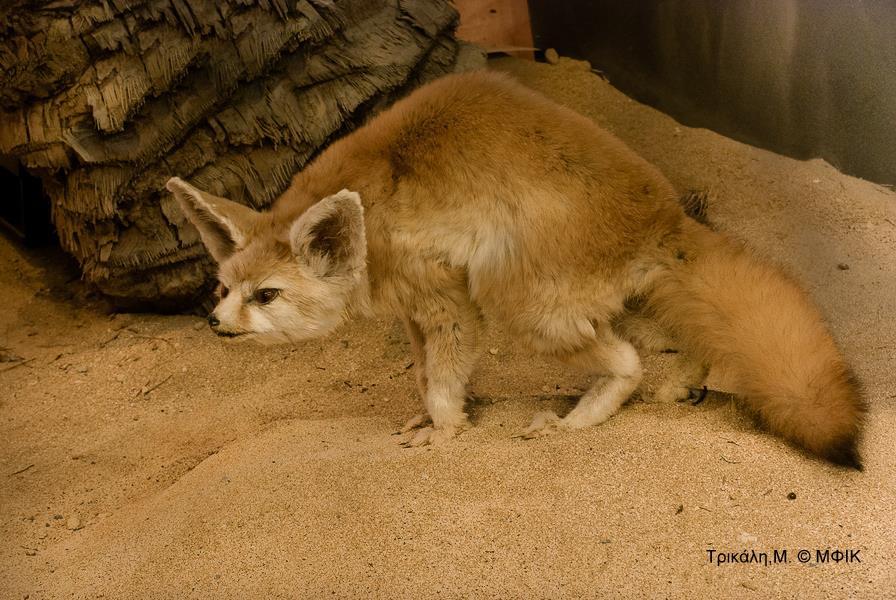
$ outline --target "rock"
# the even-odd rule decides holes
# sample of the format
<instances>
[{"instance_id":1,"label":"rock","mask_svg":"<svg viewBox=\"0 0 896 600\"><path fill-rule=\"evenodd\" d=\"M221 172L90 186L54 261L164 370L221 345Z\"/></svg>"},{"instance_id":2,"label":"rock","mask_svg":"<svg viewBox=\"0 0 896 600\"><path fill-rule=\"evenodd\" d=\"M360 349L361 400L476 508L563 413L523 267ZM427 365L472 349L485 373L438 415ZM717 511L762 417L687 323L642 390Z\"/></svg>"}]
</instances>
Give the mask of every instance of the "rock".
<instances>
[{"instance_id":1,"label":"rock","mask_svg":"<svg viewBox=\"0 0 896 600\"><path fill-rule=\"evenodd\" d=\"M498 349L496 348L491 348L488 350L489 354L493 355L493 356L498 354Z\"/></svg>"},{"instance_id":2,"label":"rock","mask_svg":"<svg viewBox=\"0 0 896 600\"><path fill-rule=\"evenodd\" d=\"M557 51L553 48L548 48L544 54L545 59L549 64L556 65L559 61L559 55Z\"/></svg>"},{"instance_id":3,"label":"rock","mask_svg":"<svg viewBox=\"0 0 896 600\"><path fill-rule=\"evenodd\" d=\"M207 325L205 321L196 321L198 322L194 323L193 328L194 330L199 331L205 328Z\"/></svg>"},{"instance_id":4,"label":"rock","mask_svg":"<svg viewBox=\"0 0 896 600\"><path fill-rule=\"evenodd\" d=\"M83 528L83 524L78 516L71 516L67 521L66 526L68 530L75 531Z\"/></svg>"}]
</instances>

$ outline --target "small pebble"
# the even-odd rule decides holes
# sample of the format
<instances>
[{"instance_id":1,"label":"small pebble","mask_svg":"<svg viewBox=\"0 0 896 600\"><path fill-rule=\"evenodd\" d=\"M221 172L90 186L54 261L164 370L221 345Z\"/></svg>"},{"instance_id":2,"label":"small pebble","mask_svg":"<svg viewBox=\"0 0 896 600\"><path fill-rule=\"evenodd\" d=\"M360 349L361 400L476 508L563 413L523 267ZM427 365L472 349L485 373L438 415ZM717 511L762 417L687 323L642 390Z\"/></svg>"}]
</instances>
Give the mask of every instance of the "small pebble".
<instances>
[{"instance_id":1,"label":"small pebble","mask_svg":"<svg viewBox=\"0 0 896 600\"><path fill-rule=\"evenodd\" d=\"M553 48L549 48L544 52L545 59L548 63L554 65L559 62L559 55L557 51Z\"/></svg>"},{"instance_id":2,"label":"small pebble","mask_svg":"<svg viewBox=\"0 0 896 600\"><path fill-rule=\"evenodd\" d=\"M840 263L836 266L840 270L849 270L850 268L848 264L844 263Z\"/></svg>"},{"instance_id":3,"label":"small pebble","mask_svg":"<svg viewBox=\"0 0 896 600\"><path fill-rule=\"evenodd\" d=\"M83 526L79 517L73 516L68 519L66 525L67 529L74 531L81 529Z\"/></svg>"},{"instance_id":4,"label":"small pebble","mask_svg":"<svg viewBox=\"0 0 896 600\"><path fill-rule=\"evenodd\" d=\"M790 500L795 500L797 496L795 492L789 492L787 495L787 499Z\"/></svg>"},{"instance_id":5,"label":"small pebble","mask_svg":"<svg viewBox=\"0 0 896 600\"><path fill-rule=\"evenodd\" d=\"M26 549L25 552L26 556L35 556L37 553L38 552L34 549Z\"/></svg>"},{"instance_id":6,"label":"small pebble","mask_svg":"<svg viewBox=\"0 0 896 600\"><path fill-rule=\"evenodd\" d=\"M487 351L492 355L497 355L498 353L498 349L496 348L491 348Z\"/></svg>"},{"instance_id":7,"label":"small pebble","mask_svg":"<svg viewBox=\"0 0 896 600\"><path fill-rule=\"evenodd\" d=\"M202 321L198 321L193 325L193 329L197 331L204 329L207 325L206 322Z\"/></svg>"},{"instance_id":8,"label":"small pebble","mask_svg":"<svg viewBox=\"0 0 896 600\"><path fill-rule=\"evenodd\" d=\"M75 369L76 371L77 372L83 374L88 372L88 367L86 366L80 366Z\"/></svg>"}]
</instances>

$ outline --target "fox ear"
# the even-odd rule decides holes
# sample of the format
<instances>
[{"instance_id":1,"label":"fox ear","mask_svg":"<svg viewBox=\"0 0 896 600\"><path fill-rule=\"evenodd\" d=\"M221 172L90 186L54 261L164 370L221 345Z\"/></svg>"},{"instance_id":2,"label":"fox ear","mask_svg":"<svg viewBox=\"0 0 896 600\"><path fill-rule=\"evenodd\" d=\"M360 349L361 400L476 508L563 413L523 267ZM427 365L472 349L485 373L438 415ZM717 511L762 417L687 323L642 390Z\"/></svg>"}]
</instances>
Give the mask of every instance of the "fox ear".
<instances>
[{"instance_id":1,"label":"fox ear","mask_svg":"<svg viewBox=\"0 0 896 600\"><path fill-rule=\"evenodd\" d=\"M364 266L366 259L366 241L363 216L363 208L359 194L347 190L343 190L336 194L325 198L307 209L293 224L290 231L290 242L293 253L310 266L319 276L345 275L353 273Z\"/></svg>"},{"instance_id":2,"label":"fox ear","mask_svg":"<svg viewBox=\"0 0 896 600\"><path fill-rule=\"evenodd\" d=\"M166 184L166 188L174 194L187 218L197 229L204 244L214 259L220 263L245 245L248 232L259 214L255 211L235 202L206 193L196 188L177 177L172 177Z\"/></svg>"}]
</instances>

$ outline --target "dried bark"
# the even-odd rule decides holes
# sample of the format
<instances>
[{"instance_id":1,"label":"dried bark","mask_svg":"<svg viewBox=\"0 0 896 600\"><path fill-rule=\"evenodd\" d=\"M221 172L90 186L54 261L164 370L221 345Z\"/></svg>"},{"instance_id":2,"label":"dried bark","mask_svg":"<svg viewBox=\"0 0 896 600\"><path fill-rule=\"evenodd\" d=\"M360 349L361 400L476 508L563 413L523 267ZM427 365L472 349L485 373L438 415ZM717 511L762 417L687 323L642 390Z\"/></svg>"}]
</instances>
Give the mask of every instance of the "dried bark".
<instances>
[{"instance_id":1,"label":"dried bark","mask_svg":"<svg viewBox=\"0 0 896 600\"><path fill-rule=\"evenodd\" d=\"M169 175L180 175L209 190L257 208L266 207L286 187L291 176L328 143L412 87L457 68L474 54L458 45L453 36L458 15L445 0L238 0L187 2L183 0L62 0L37 2L20 0L0 5L0 69L0 152L16 155L28 167L41 173L52 201L54 223L63 247L78 259L85 277L121 305L176 309L194 304L206 294L213 267L196 234L163 187Z\"/></svg>"}]
</instances>

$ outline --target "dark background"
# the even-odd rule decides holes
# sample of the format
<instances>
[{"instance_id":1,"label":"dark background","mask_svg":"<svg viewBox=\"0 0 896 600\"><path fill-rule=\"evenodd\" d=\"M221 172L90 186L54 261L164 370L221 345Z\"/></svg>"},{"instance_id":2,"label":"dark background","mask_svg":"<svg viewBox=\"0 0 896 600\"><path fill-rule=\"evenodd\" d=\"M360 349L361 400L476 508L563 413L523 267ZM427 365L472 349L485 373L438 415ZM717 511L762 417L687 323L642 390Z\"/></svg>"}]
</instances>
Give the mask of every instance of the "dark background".
<instances>
[{"instance_id":1,"label":"dark background","mask_svg":"<svg viewBox=\"0 0 896 600\"><path fill-rule=\"evenodd\" d=\"M801 159L821 157L848 174L890 185L896 184L896 0L566 0L528 0L536 47L557 49L561 55L587 59L624 92L667 113L686 125L710 128L733 138Z\"/></svg>"}]
</instances>

